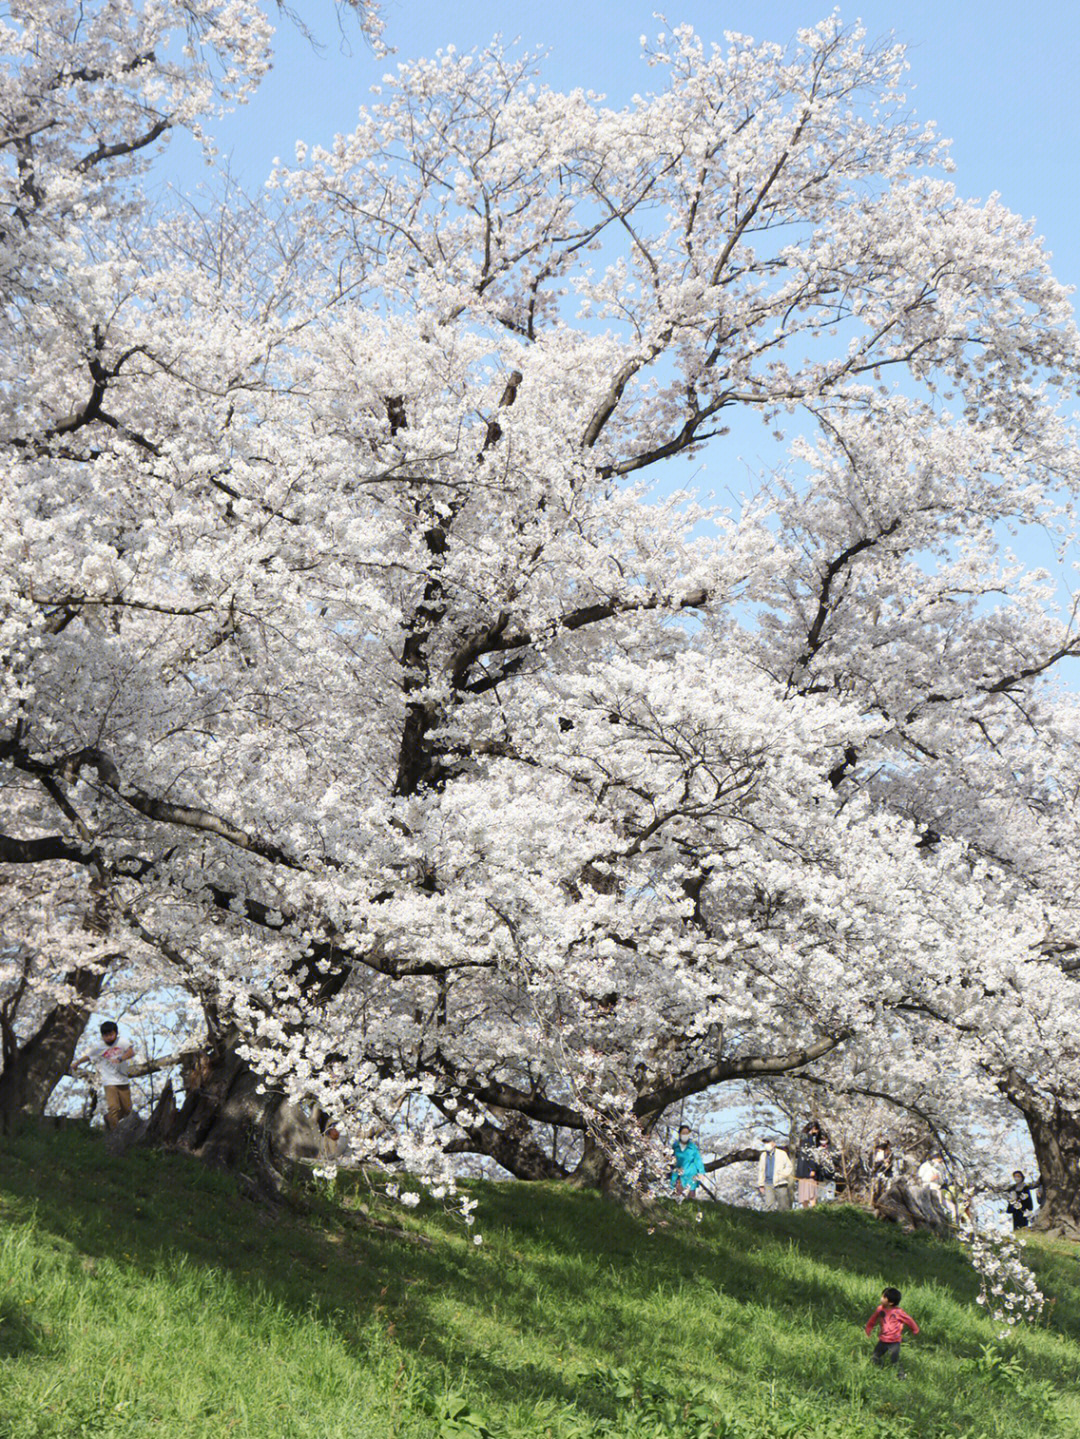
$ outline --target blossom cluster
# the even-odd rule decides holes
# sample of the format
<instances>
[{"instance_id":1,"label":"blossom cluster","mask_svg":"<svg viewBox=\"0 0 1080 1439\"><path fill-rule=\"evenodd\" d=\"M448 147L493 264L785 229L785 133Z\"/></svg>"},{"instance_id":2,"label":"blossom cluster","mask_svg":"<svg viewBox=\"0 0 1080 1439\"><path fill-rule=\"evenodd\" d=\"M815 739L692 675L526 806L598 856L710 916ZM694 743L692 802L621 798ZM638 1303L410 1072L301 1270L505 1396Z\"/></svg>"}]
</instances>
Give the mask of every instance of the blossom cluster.
<instances>
[{"instance_id":1,"label":"blossom cluster","mask_svg":"<svg viewBox=\"0 0 1080 1439\"><path fill-rule=\"evenodd\" d=\"M1037 1322L1047 1299L1039 1288L1036 1276L1022 1260L1023 1239L1011 1233L976 1230L960 1238L966 1244L970 1261L979 1277L980 1289L976 1301L1001 1328L999 1337L1005 1337L1013 1326L1021 1322Z\"/></svg>"}]
</instances>

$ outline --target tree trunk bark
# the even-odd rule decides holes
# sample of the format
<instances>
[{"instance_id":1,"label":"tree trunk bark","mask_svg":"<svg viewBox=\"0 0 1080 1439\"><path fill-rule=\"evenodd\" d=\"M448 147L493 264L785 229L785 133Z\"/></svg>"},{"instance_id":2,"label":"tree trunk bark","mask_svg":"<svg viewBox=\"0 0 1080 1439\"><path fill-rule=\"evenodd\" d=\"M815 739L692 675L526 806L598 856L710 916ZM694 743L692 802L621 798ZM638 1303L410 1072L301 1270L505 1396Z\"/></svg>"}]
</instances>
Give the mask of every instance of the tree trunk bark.
<instances>
[{"instance_id":1,"label":"tree trunk bark","mask_svg":"<svg viewBox=\"0 0 1080 1439\"><path fill-rule=\"evenodd\" d=\"M953 1221L940 1193L935 1187L919 1184L903 1175L893 1179L874 1201L874 1210L881 1216L897 1223L907 1231L925 1229L944 1236L953 1230Z\"/></svg>"},{"instance_id":2,"label":"tree trunk bark","mask_svg":"<svg viewBox=\"0 0 1080 1439\"><path fill-rule=\"evenodd\" d=\"M53 1091L69 1070L89 1015L100 993L104 978L103 970L74 970L64 979L78 997L69 1003L53 1007L35 1031L21 1043L14 1030L14 1016L0 1012L0 1037L3 1065L0 1075L0 1133L10 1133L22 1115L42 1116Z\"/></svg>"},{"instance_id":3,"label":"tree trunk bark","mask_svg":"<svg viewBox=\"0 0 1080 1439\"><path fill-rule=\"evenodd\" d=\"M576 1167L569 1176L569 1183L576 1188L597 1190L606 1197L613 1199L636 1212L640 1212L646 1208L649 1201L631 1185L613 1162L610 1156L591 1134L586 1133L584 1140L582 1155Z\"/></svg>"},{"instance_id":4,"label":"tree trunk bark","mask_svg":"<svg viewBox=\"0 0 1080 1439\"><path fill-rule=\"evenodd\" d=\"M516 1178L524 1181L566 1180L567 1170L542 1150L532 1137L527 1122L520 1116L512 1116L507 1112L504 1127L500 1127L488 1120L469 1128L467 1135L449 1145L446 1152L482 1154L493 1159Z\"/></svg>"},{"instance_id":5,"label":"tree trunk bark","mask_svg":"<svg viewBox=\"0 0 1080 1439\"><path fill-rule=\"evenodd\" d=\"M197 1053L182 1072L186 1097L178 1111L171 1089L168 1085L147 1127L146 1140L184 1151L211 1165L239 1171L258 1194L275 1199L280 1192L284 1167L295 1161L316 1161L324 1154L324 1142L317 1121L264 1086L260 1077L237 1052L238 1035L226 1030L213 1046Z\"/></svg>"},{"instance_id":6,"label":"tree trunk bark","mask_svg":"<svg viewBox=\"0 0 1080 1439\"><path fill-rule=\"evenodd\" d=\"M1049 1113L1019 1104L1030 1133L1043 1190L1043 1199L1032 1225L1034 1230L1058 1237L1080 1240L1080 1114L1062 1104L1056 1097Z\"/></svg>"},{"instance_id":7,"label":"tree trunk bark","mask_svg":"<svg viewBox=\"0 0 1080 1439\"><path fill-rule=\"evenodd\" d=\"M610 1158L591 1136L585 1135L582 1155L576 1167L570 1176L570 1183L577 1188L595 1188L603 1190L613 1179Z\"/></svg>"}]
</instances>

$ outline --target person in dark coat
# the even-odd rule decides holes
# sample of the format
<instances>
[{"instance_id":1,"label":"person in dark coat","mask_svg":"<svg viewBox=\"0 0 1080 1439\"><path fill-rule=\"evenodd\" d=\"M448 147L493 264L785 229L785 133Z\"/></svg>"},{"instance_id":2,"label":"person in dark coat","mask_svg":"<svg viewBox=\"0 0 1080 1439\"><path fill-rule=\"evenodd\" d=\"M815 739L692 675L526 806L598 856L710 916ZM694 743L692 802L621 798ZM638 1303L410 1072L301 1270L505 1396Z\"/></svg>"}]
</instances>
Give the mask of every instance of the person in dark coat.
<instances>
[{"instance_id":1,"label":"person in dark coat","mask_svg":"<svg viewBox=\"0 0 1080 1439\"><path fill-rule=\"evenodd\" d=\"M820 1185L835 1184L838 1178L837 1169L837 1157L833 1150L831 1137L827 1131L822 1130L819 1137L819 1158L817 1178Z\"/></svg>"},{"instance_id":2,"label":"person in dark coat","mask_svg":"<svg viewBox=\"0 0 1080 1439\"><path fill-rule=\"evenodd\" d=\"M1029 1226L1028 1216L1034 1209L1030 1185L1026 1184L1024 1173L1018 1170L1013 1172L1013 1186L1007 1193L1006 1211L1011 1217L1014 1232Z\"/></svg>"},{"instance_id":3,"label":"person in dark coat","mask_svg":"<svg viewBox=\"0 0 1080 1439\"><path fill-rule=\"evenodd\" d=\"M796 1152L795 1174L797 1182L799 1204L802 1209L816 1207L818 1186L822 1165L819 1152L822 1139L822 1131L817 1121L813 1120L805 1125L799 1137Z\"/></svg>"}]
</instances>

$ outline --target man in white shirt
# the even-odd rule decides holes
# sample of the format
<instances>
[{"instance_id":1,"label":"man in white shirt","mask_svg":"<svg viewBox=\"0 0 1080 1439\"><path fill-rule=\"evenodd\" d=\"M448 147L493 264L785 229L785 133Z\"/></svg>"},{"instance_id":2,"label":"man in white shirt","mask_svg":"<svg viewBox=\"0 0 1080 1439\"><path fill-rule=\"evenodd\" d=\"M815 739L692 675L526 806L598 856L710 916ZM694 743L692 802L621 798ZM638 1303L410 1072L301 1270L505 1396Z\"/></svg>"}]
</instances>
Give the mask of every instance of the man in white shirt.
<instances>
[{"instance_id":1,"label":"man in white shirt","mask_svg":"<svg viewBox=\"0 0 1080 1439\"><path fill-rule=\"evenodd\" d=\"M106 1125L111 1131L132 1109L130 1084L125 1064L134 1057L134 1047L128 1042L119 1040L117 1025L112 1021L107 1021L100 1026L102 1044L76 1059L72 1067L73 1073L89 1063L95 1066L104 1089L106 1102Z\"/></svg>"},{"instance_id":2,"label":"man in white shirt","mask_svg":"<svg viewBox=\"0 0 1080 1439\"><path fill-rule=\"evenodd\" d=\"M918 1182L922 1185L939 1191L944 1180L942 1160L940 1156L931 1156L919 1166L917 1173Z\"/></svg>"}]
</instances>

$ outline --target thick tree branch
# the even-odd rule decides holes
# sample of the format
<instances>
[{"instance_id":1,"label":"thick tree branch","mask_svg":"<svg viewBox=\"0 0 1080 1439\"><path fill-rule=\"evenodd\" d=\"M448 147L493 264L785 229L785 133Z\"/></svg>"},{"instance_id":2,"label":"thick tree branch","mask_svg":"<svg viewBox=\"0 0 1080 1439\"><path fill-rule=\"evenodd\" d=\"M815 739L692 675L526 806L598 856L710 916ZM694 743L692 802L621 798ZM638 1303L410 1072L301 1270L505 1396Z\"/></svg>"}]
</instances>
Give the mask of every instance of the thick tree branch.
<instances>
[{"instance_id":1,"label":"thick tree branch","mask_svg":"<svg viewBox=\"0 0 1080 1439\"><path fill-rule=\"evenodd\" d=\"M833 585L838 575L842 573L860 553L872 548L882 540L896 533L901 524L901 517L897 516L892 522L874 535L865 536L847 547L828 562L819 582L816 611L808 628L805 648L798 661L799 665L807 665L821 647L824 628L832 609L831 594Z\"/></svg>"},{"instance_id":2,"label":"thick tree branch","mask_svg":"<svg viewBox=\"0 0 1080 1439\"><path fill-rule=\"evenodd\" d=\"M83 174L103 161L133 154L149 146L170 128L172 122L165 117L157 121L141 135L128 140L107 145L102 144L79 160L75 166L76 173Z\"/></svg>"},{"instance_id":3,"label":"thick tree branch","mask_svg":"<svg viewBox=\"0 0 1080 1439\"><path fill-rule=\"evenodd\" d=\"M93 864L98 857L92 848L73 843L57 835L26 840L0 833L0 862L12 864L35 864L57 860L71 861L83 865Z\"/></svg>"},{"instance_id":4,"label":"thick tree branch","mask_svg":"<svg viewBox=\"0 0 1080 1439\"><path fill-rule=\"evenodd\" d=\"M739 1148L705 1162L705 1170L710 1173L737 1163L756 1162L759 1157L759 1150L755 1148Z\"/></svg>"},{"instance_id":5,"label":"thick tree branch","mask_svg":"<svg viewBox=\"0 0 1080 1439\"><path fill-rule=\"evenodd\" d=\"M506 634L507 621L504 614L486 631L459 654L454 663L453 674L457 687L473 694L484 692L508 676L506 668L496 676L486 675L470 683L465 682L466 675L477 660L488 654L524 649L534 645L539 639L565 631L575 631L617 616L652 611L666 607L676 611L701 607L708 601L708 591L698 588L677 601L667 602L654 594L638 599L609 600L582 606L553 621L548 632L518 630Z\"/></svg>"},{"instance_id":6,"label":"thick tree branch","mask_svg":"<svg viewBox=\"0 0 1080 1439\"><path fill-rule=\"evenodd\" d=\"M215 835L232 845L276 864L299 870L308 869L308 863L266 840L250 834L230 821L206 809L172 802L153 795L124 779L113 760L100 749L89 747L48 762L33 759L23 747L13 741L0 746L0 759L6 759L17 768L46 782L53 782L59 775L75 783L84 769L93 769L102 785L135 811L152 820Z\"/></svg>"},{"instance_id":7,"label":"thick tree branch","mask_svg":"<svg viewBox=\"0 0 1080 1439\"><path fill-rule=\"evenodd\" d=\"M775 1055L757 1055L728 1060L719 1059L640 1096L634 1105L634 1113L640 1117L656 1114L673 1104L718 1084L738 1079L782 1074L802 1068L836 1049L851 1036L852 1030L843 1030L837 1035L824 1038L810 1045Z\"/></svg>"}]
</instances>

